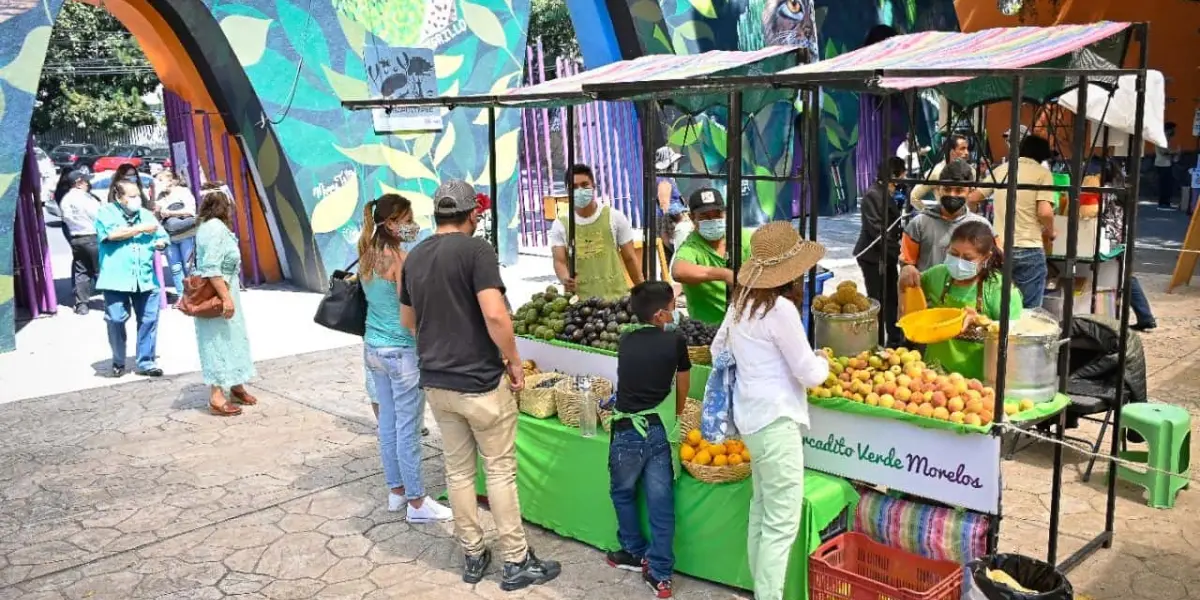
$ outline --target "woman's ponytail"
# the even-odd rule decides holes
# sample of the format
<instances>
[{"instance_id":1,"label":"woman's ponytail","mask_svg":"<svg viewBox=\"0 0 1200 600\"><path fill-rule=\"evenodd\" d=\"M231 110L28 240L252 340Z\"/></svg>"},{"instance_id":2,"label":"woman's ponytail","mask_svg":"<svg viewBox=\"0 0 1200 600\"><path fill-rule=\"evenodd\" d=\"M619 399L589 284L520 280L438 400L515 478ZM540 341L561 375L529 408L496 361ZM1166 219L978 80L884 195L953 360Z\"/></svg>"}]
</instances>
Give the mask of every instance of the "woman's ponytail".
<instances>
[{"instance_id":1,"label":"woman's ponytail","mask_svg":"<svg viewBox=\"0 0 1200 600\"><path fill-rule=\"evenodd\" d=\"M366 203L363 209L363 221L362 230L357 244L360 257L366 254L369 249L375 233L376 225L373 213L377 201L373 200Z\"/></svg>"}]
</instances>

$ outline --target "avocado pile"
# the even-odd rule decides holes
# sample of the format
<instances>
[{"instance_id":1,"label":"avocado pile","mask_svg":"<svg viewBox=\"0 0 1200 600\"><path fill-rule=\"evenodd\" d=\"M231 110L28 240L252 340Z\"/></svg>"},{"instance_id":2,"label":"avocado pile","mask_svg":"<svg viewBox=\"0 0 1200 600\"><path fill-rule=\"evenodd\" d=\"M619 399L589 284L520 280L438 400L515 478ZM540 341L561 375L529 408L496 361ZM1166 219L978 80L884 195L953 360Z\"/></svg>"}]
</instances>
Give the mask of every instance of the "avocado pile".
<instances>
[{"instance_id":1,"label":"avocado pile","mask_svg":"<svg viewBox=\"0 0 1200 600\"><path fill-rule=\"evenodd\" d=\"M679 327L679 331L685 336L688 346L710 346L720 326L713 324L707 324L700 321L685 318L681 320Z\"/></svg>"},{"instance_id":2,"label":"avocado pile","mask_svg":"<svg viewBox=\"0 0 1200 600\"><path fill-rule=\"evenodd\" d=\"M545 292L534 294L530 301L518 309L513 317L514 331L517 335L528 336L546 340L556 339L566 328L566 313L569 303L568 298L560 294L555 286L548 286Z\"/></svg>"},{"instance_id":3,"label":"avocado pile","mask_svg":"<svg viewBox=\"0 0 1200 600\"><path fill-rule=\"evenodd\" d=\"M610 351L616 351L622 330L626 325L638 323L637 317L630 310L628 296L618 300L610 301L594 298L578 301L568 306L566 313L566 326L557 339L577 344Z\"/></svg>"}]
</instances>

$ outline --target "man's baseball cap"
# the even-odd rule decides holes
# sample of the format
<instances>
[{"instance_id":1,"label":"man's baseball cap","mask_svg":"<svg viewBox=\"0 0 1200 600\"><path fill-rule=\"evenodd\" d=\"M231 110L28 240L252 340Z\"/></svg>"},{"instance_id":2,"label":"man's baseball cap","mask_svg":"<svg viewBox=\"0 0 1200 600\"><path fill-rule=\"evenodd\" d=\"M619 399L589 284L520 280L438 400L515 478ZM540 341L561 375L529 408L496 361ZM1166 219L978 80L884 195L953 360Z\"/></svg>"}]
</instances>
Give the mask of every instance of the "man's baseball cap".
<instances>
[{"instance_id":1,"label":"man's baseball cap","mask_svg":"<svg viewBox=\"0 0 1200 600\"><path fill-rule=\"evenodd\" d=\"M476 210L478 203L474 188L464 180L450 180L440 185L436 190L433 197L434 207L434 215L439 216L451 216Z\"/></svg>"},{"instance_id":2,"label":"man's baseball cap","mask_svg":"<svg viewBox=\"0 0 1200 600\"><path fill-rule=\"evenodd\" d=\"M85 174L78 170L71 170L67 175L66 179L69 184L73 185L81 181L89 181L89 178Z\"/></svg>"},{"instance_id":3,"label":"man's baseball cap","mask_svg":"<svg viewBox=\"0 0 1200 600\"><path fill-rule=\"evenodd\" d=\"M706 187L694 191L689 197L689 210L694 211L700 211L712 209L725 209L725 202L720 192L714 188Z\"/></svg>"}]
</instances>

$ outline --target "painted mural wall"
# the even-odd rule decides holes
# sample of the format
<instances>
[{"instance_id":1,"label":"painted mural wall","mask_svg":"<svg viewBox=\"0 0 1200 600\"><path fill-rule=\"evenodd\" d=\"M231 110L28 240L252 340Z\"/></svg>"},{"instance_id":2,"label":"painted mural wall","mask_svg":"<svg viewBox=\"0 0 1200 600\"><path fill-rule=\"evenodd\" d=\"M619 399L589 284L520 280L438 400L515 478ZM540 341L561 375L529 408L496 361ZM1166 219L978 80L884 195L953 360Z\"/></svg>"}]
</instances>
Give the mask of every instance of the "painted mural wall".
<instances>
[{"instance_id":1,"label":"painted mural wall","mask_svg":"<svg viewBox=\"0 0 1200 600\"><path fill-rule=\"evenodd\" d=\"M437 94L483 94L520 84L529 0L331 0L302 2L298 0L143 0L175 29L224 115L230 132L242 136L266 192L268 207L294 282L310 289L321 289L326 270L341 267L353 260L365 202L385 192L398 191L413 200L419 223L431 227L432 194L441 178L460 177L488 192L486 113L474 108L445 113L441 131L418 134L375 135L370 113L342 110L341 100L368 98L368 57L431 49ZM13 259L13 220L19 173L35 94L53 21L64 0L22 0L6 2L0 12L0 352L14 348ZM516 189L519 113L499 110L497 128L501 259L511 263L516 258Z\"/></svg>"}]
</instances>

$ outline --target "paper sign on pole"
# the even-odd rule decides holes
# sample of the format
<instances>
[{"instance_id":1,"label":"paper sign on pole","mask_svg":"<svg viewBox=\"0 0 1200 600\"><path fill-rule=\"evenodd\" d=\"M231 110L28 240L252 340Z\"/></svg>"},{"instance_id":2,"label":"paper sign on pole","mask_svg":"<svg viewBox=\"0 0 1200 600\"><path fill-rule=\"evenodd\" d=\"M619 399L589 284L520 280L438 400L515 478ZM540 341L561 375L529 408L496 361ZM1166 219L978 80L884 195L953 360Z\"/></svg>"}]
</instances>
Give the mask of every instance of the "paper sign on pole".
<instances>
[{"instance_id":1,"label":"paper sign on pole","mask_svg":"<svg viewBox=\"0 0 1200 600\"><path fill-rule=\"evenodd\" d=\"M427 48L385 47L369 43L364 46L364 60L369 91L372 97L399 99L433 98L437 96L438 90L432 49ZM389 133L401 131L440 131L443 127L440 107L434 106L412 106L372 110L375 133Z\"/></svg>"}]
</instances>

